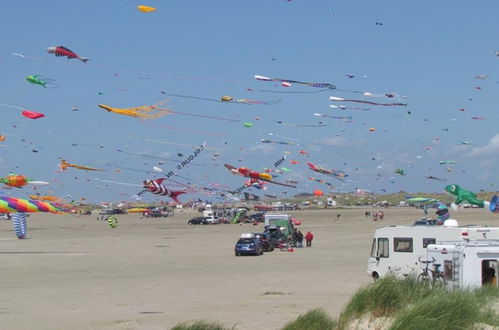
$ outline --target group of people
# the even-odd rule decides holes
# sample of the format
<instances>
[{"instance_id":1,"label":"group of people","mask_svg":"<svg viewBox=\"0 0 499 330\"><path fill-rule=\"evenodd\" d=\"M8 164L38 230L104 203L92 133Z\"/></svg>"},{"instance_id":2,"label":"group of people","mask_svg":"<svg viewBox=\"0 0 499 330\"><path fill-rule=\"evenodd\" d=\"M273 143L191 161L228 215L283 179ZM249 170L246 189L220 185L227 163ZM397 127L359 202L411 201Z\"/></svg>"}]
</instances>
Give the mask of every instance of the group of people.
<instances>
[{"instance_id":1,"label":"group of people","mask_svg":"<svg viewBox=\"0 0 499 330\"><path fill-rule=\"evenodd\" d=\"M371 211L365 211L365 214L366 218L372 217L373 220L376 221L379 219L379 220L383 220L384 216L384 212L382 211L374 211L371 215Z\"/></svg>"},{"instance_id":2,"label":"group of people","mask_svg":"<svg viewBox=\"0 0 499 330\"><path fill-rule=\"evenodd\" d=\"M303 239L305 238L306 243L306 247L311 247L312 245L312 241L314 237L313 233L309 231L304 235L301 231L296 228L295 228L292 234L291 236L290 234L290 239L292 246L300 248L304 247L303 246Z\"/></svg>"}]
</instances>

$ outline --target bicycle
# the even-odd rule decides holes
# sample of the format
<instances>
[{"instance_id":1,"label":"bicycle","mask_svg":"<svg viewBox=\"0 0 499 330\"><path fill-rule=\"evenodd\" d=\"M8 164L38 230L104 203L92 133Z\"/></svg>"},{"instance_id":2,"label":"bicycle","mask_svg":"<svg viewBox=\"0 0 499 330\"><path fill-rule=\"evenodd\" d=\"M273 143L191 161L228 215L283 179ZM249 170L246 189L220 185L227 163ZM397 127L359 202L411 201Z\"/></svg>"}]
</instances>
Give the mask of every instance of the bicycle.
<instances>
[{"instance_id":1,"label":"bicycle","mask_svg":"<svg viewBox=\"0 0 499 330\"><path fill-rule=\"evenodd\" d=\"M432 260L422 260L420 256L417 260L421 263L425 265L425 267L422 272L418 275L417 279L417 283L427 286L432 286L432 287L440 285L441 286L445 286L446 282L445 281L444 275L439 268L442 264L435 264L436 259L432 256ZM432 269L428 266L433 263L434 269Z\"/></svg>"}]
</instances>

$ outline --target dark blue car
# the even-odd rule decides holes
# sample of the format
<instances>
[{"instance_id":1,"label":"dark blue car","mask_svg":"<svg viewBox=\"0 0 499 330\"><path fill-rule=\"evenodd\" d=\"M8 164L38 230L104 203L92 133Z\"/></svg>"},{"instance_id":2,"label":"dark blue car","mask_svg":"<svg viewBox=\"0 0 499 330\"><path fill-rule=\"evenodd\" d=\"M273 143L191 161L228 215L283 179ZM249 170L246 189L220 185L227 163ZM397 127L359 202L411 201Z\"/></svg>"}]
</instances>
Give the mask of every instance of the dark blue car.
<instances>
[{"instance_id":1,"label":"dark blue car","mask_svg":"<svg viewBox=\"0 0 499 330\"><path fill-rule=\"evenodd\" d=\"M235 254L236 256L245 255L262 255L263 253L263 248L261 243L259 239L253 237L251 238L240 238L237 242L235 246Z\"/></svg>"}]
</instances>

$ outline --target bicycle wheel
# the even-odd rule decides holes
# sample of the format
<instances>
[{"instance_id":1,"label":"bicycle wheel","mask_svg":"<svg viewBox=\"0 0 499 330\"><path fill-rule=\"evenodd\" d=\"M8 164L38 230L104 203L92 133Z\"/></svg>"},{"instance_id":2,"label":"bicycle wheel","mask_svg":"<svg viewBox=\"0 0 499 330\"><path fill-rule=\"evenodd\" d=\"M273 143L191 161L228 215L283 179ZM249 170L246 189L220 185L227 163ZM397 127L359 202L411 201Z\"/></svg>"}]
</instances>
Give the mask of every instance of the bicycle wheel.
<instances>
[{"instance_id":1,"label":"bicycle wheel","mask_svg":"<svg viewBox=\"0 0 499 330\"><path fill-rule=\"evenodd\" d=\"M428 287L431 285L432 281L431 275L427 272L422 272L424 273L419 274L417 278L417 283L422 285Z\"/></svg>"},{"instance_id":2,"label":"bicycle wheel","mask_svg":"<svg viewBox=\"0 0 499 330\"><path fill-rule=\"evenodd\" d=\"M446 284L445 278L441 274L437 274L434 278L433 282L433 286L438 287L444 287Z\"/></svg>"}]
</instances>

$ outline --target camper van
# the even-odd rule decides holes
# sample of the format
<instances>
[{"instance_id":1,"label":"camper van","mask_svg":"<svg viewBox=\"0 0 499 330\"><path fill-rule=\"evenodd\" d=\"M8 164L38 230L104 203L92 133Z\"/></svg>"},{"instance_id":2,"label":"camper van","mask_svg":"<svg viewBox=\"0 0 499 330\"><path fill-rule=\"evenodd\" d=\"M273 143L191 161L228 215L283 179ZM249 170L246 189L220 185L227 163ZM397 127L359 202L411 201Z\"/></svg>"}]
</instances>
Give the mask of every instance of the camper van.
<instances>
[{"instance_id":1,"label":"camper van","mask_svg":"<svg viewBox=\"0 0 499 330\"><path fill-rule=\"evenodd\" d=\"M478 240L480 241L460 242L442 242L442 244L430 244L427 248L427 259L432 261L434 265L440 265L447 288L478 288L485 285L497 287L497 279L499 259L499 240Z\"/></svg>"},{"instance_id":2,"label":"camper van","mask_svg":"<svg viewBox=\"0 0 499 330\"><path fill-rule=\"evenodd\" d=\"M275 214L267 213L264 215L264 219L265 227L276 227L280 228L284 237L287 237L293 233L294 226L291 220L291 216L288 214Z\"/></svg>"},{"instance_id":3,"label":"camper van","mask_svg":"<svg viewBox=\"0 0 499 330\"><path fill-rule=\"evenodd\" d=\"M428 225L418 226L393 226L377 229L374 234L370 256L368 260L368 275L376 280L389 274L400 278L409 276L415 278L421 272L425 265L419 262L418 258L425 261L427 257L427 249L428 245L448 241L461 242L474 241L488 239L499 239L499 227L468 226L460 227L455 219L450 219L445 222L443 226Z\"/></svg>"}]
</instances>

